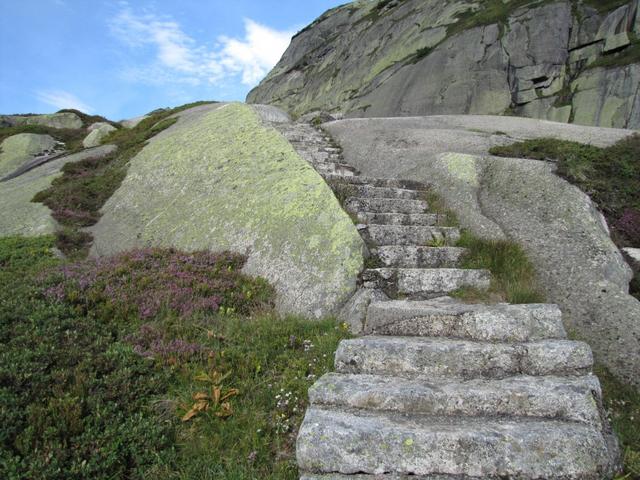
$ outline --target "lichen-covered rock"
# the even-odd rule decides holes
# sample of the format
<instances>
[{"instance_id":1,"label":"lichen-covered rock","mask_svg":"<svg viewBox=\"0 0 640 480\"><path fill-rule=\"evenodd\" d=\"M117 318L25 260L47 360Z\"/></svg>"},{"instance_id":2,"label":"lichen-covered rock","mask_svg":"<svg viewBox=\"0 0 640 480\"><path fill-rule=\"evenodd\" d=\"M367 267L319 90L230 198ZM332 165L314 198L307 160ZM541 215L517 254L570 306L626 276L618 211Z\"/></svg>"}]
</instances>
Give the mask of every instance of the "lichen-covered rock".
<instances>
[{"instance_id":1,"label":"lichen-covered rock","mask_svg":"<svg viewBox=\"0 0 640 480\"><path fill-rule=\"evenodd\" d=\"M92 124L89 128L90 133L87 136L83 141L83 146L86 148L91 148L99 146L104 138L110 133L117 129L110 124L105 122L100 122Z\"/></svg>"},{"instance_id":2,"label":"lichen-covered rock","mask_svg":"<svg viewBox=\"0 0 640 480\"><path fill-rule=\"evenodd\" d=\"M0 116L0 123L5 123L9 125L39 125L61 129L78 129L83 127L83 121L78 115L72 112L61 112L53 114L33 115L12 115Z\"/></svg>"},{"instance_id":3,"label":"lichen-covered rock","mask_svg":"<svg viewBox=\"0 0 640 480\"><path fill-rule=\"evenodd\" d=\"M2 201L2 207L0 211L0 237L16 235L27 236L35 236L54 233L58 227L57 223L51 216L51 212L48 207L40 203L31 202L36 193L48 188L53 180L61 174L61 169L65 163L82 160L86 158L107 155L115 150L115 146L106 145L87 152L83 152L53 160L10 180L0 182L0 197Z\"/></svg>"},{"instance_id":4,"label":"lichen-covered rock","mask_svg":"<svg viewBox=\"0 0 640 480\"><path fill-rule=\"evenodd\" d=\"M417 118L358 119L331 122L323 126L342 147L345 161L359 170L364 176L380 178L410 178L430 184L457 215L462 225L485 238L510 238L521 244L534 264L548 300L561 305L567 330L590 344L598 361L620 377L639 386L640 353L640 302L628 294L631 270L610 238L603 217L585 194L556 175L553 164L529 160L497 158L486 155L491 146L537 137L553 137L605 146L630 135L632 131L577 126L511 117L440 116Z\"/></svg>"},{"instance_id":5,"label":"lichen-covered rock","mask_svg":"<svg viewBox=\"0 0 640 480\"><path fill-rule=\"evenodd\" d=\"M265 126L251 107L239 104L218 104L199 107L180 113L178 123L156 136L130 163L127 177L102 209L103 217L93 229L95 238L92 255L107 255L136 247L152 245L176 247L185 250L231 250L248 254L246 271L266 278L276 287L278 310L319 317L335 312L355 291L357 276L362 267L362 241L350 219L342 210L332 192L313 168L298 156L288 142L275 129Z\"/></svg>"},{"instance_id":6,"label":"lichen-covered rock","mask_svg":"<svg viewBox=\"0 0 640 480\"><path fill-rule=\"evenodd\" d=\"M46 135L23 133L6 138L0 145L0 178L4 177L20 167L33 158L39 155L53 152L57 145L57 141L50 136Z\"/></svg>"},{"instance_id":7,"label":"lichen-covered rock","mask_svg":"<svg viewBox=\"0 0 640 480\"><path fill-rule=\"evenodd\" d=\"M638 1L604 11L569 0L546 2L513 1L485 7L473 0L381 0L377 1L356 1L328 11L296 36L278 64L248 97L248 101L278 105L297 115L319 110L352 117L377 117L446 114L496 114L511 113L549 120L631 128L640 126L640 98L635 78L627 69L633 56L625 53L640 46L632 33L638 28ZM578 83L592 81L591 64L605 58L609 66L605 74L599 73L598 88L590 87L593 107L585 113L585 94L574 96Z\"/></svg>"}]
</instances>

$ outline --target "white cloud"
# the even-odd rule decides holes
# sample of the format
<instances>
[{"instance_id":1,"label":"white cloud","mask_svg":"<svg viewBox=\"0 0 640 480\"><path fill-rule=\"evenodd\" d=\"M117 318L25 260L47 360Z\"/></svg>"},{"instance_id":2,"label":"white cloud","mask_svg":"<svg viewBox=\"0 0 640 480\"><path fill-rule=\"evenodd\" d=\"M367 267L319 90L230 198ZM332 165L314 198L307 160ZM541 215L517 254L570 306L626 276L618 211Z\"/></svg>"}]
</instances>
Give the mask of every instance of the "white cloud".
<instances>
[{"instance_id":1,"label":"white cloud","mask_svg":"<svg viewBox=\"0 0 640 480\"><path fill-rule=\"evenodd\" d=\"M36 92L36 96L41 102L54 107L59 110L62 109L76 109L86 113L92 113L94 109L79 99L74 95L68 92L61 90L43 90Z\"/></svg>"},{"instance_id":2,"label":"white cloud","mask_svg":"<svg viewBox=\"0 0 640 480\"><path fill-rule=\"evenodd\" d=\"M242 83L249 85L253 85L260 81L276 64L288 46L294 32L290 31L281 32L259 24L249 19L245 19L245 39L239 40L221 36L220 41L223 46L220 57L220 63L229 71L242 73Z\"/></svg>"},{"instance_id":3,"label":"white cloud","mask_svg":"<svg viewBox=\"0 0 640 480\"><path fill-rule=\"evenodd\" d=\"M154 14L134 14L126 4L123 9L110 23L112 34L122 42L133 48L150 47L154 48L154 60L144 65L129 68L122 74L127 80L150 83L178 83L196 85L206 81L215 85L231 77L239 76L243 84L252 86L259 82L277 62L287 47L294 31L279 31L260 24L250 19L245 19L245 34L243 39L220 36L212 49L200 44L184 32L180 24L169 18L162 18Z\"/></svg>"}]
</instances>

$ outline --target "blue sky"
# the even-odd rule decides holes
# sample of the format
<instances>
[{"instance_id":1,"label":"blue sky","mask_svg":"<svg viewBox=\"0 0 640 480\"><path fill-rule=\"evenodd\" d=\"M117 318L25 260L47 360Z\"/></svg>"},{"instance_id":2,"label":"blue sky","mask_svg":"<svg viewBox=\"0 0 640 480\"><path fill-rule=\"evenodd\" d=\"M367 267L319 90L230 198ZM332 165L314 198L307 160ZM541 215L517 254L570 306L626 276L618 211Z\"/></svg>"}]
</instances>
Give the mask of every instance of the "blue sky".
<instances>
[{"instance_id":1,"label":"blue sky","mask_svg":"<svg viewBox=\"0 0 640 480\"><path fill-rule=\"evenodd\" d=\"M76 108L116 120L133 117L161 107L178 105L197 100L242 100L277 61L288 45L292 35L328 9L347 2L343 0L128 0L0 0L0 113L44 113L66 108Z\"/></svg>"}]
</instances>

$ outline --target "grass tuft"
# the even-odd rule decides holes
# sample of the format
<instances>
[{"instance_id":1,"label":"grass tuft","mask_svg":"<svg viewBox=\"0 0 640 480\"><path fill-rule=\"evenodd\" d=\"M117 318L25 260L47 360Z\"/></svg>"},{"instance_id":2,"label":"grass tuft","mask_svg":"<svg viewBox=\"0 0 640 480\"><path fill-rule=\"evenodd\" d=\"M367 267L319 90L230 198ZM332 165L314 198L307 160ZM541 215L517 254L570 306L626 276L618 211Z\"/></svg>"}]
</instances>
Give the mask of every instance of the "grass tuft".
<instances>
[{"instance_id":1,"label":"grass tuft","mask_svg":"<svg viewBox=\"0 0 640 480\"><path fill-rule=\"evenodd\" d=\"M463 300L473 302L506 302L514 304L542 303L546 300L537 285L534 268L521 247L514 242L487 240L477 238L463 230L461 238L457 245L469 250L463 259L461 267L471 269L486 269L492 272L492 281L490 289L485 293L474 289L463 289L456 292L454 296Z\"/></svg>"}]
</instances>

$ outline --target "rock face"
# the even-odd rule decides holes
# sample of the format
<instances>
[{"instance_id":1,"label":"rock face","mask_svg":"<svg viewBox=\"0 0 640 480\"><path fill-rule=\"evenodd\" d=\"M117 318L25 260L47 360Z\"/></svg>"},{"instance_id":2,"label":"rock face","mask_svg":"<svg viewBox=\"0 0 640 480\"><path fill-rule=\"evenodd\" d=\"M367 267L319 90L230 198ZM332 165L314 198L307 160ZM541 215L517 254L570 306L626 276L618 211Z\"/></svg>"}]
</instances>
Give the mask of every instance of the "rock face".
<instances>
[{"instance_id":1,"label":"rock face","mask_svg":"<svg viewBox=\"0 0 640 480\"><path fill-rule=\"evenodd\" d=\"M91 132L87 136L83 141L83 146L86 148L90 148L99 146L104 138L110 133L117 129L108 123L104 122L99 122L92 125L87 129Z\"/></svg>"},{"instance_id":2,"label":"rock face","mask_svg":"<svg viewBox=\"0 0 640 480\"><path fill-rule=\"evenodd\" d=\"M18 115L10 115L0 116L0 125L14 126L15 125L39 125L61 129L78 129L83 127L82 119L76 114L72 112L59 112L61 113L38 115L30 115L26 116Z\"/></svg>"},{"instance_id":3,"label":"rock face","mask_svg":"<svg viewBox=\"0 0 640 480\"><path fill-rule=\"evenodd\" d=\"M322 125L343 149L343 161L367 176L387 179L408 178L428 183L457 215L462 225L484 238L510 238L523 246L535 266L548 300L561 305L567 330L592 346L597 360L620 377L639 386L640 356L640 301L627 294L632 272L611 240L603 218L586 195L554 174L554 164L529 160L497 158L486 154L491 146L537 137L554 137L605 146L631 134L631 131L584 127L508 117L437 116L418 118L357 119L332 122Z\"/></svg>"},{"instance_id":4,"label":"rock face","mask_svg":"<svg viewBox=\"0 0 640 480\"><path fill-rule=\"evenodd\" d=\"M2 209L0 209L0 236L10 236L14 235L33 236L52 234L57 230L57 222L52 218L49 208L42 204L30 202L35 194L48 188L53 180L60 175L60 171L64 164L81 160L91 157L97 157L111 153L116 149L114 145L105 145L93 150L63 157L50 161L7 181L0 181L0 197L2 201Z\"/></svg>"},{"instance_id":5,"label":"rock face","mask_svg":"<svg viewBox=\"0 0 640 480\"><path fill-rule=\"evenodd\" d=\"M0 179L19 168L24 164L35 157L54 152L59 143L49 135L32 134L24 133L6 138L0 145Z\"/></svg>"},{"instance_id":6,"label":"rock face","mask_svg":"<svg viewBox=\"0 0 640 480\"><path fill-rule=\"evenodd\" d=\"M489 7L470 0L382 0L353 2L329 11L294 37L290 46L276 67L248 97L249 102L275 104L298 116L317 109L353 117L379 117L448 114L508 114L588 125L627 128L640 128L640 65L637 61L640 44L636 37L638 28L638 2L634 0L608 11L595 2L518 0L509 2L490 1Z\"/></svg>"},{"instance_id":7,"label":"rock face","mask_svg":"<svg viewBox=\"0 0 640 480\"><path fill-rule=\"evenodd\" d=\"M277 306L281 312L304 314L311 317L321 317L336 311L355 291L357 276L363 265L362 242L348 215L343 211L330 189L308 163L298 156L289 143L275 130L263 121L252 107L239 104L215 104L190 109L179 114L179 122L159 134L131 161L127 176L120 187L103 207L101 221L92 229L95 236L92 255L106 255L142 246L169 246L191 251L202 249L237 251L248 255L246 272L266 277L277 289Z\"/></svg>"}]
</instances>

